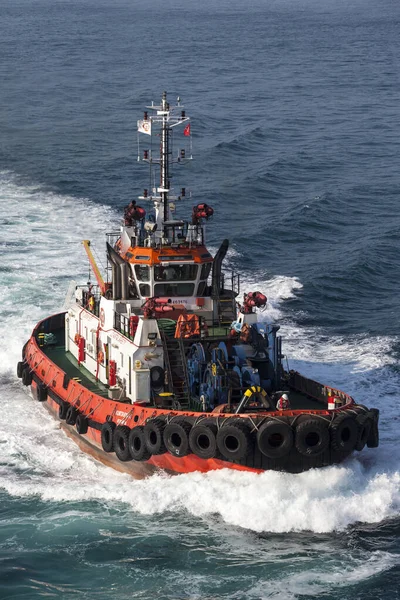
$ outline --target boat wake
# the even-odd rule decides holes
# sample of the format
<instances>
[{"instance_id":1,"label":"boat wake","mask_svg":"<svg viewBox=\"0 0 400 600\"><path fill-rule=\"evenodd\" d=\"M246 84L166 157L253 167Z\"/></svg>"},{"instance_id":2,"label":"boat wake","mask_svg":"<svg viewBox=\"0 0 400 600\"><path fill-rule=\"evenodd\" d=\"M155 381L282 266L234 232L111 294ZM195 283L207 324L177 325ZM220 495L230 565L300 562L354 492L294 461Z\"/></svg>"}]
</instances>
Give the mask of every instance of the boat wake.
<instances>
[{"instance_id":1,"label":"boat wake","mask_svg":"<svg viewBox=\"0 0 400 600\"><path fill-rule=\"evenodd\" d=\"M104 223L118 220L113 208L94 204L87 200L55 195L39 187L21 185L10 172L0 175L0 220L5 234L1 249L5 260L0 270L1 307L0 334L4 340L0 372L0 391L2 410L0 425L0 485L11 496L39 496L42 500L62 502L94 500L108 504L123 503L126 508L146 515L182 510L203 519L216 513L227 523L258 532L277 532L300 531L327 532L343 529L357 522L376 523L400 514L400 452L397 447L395 394L400 382L397 364L391 354L397 339L366 336L330 337L322 330L299 328L285 301L301 292L302 284L295 278L272 276L244 282L243 289L258 289L269 297L269 316L281 320L285 343L284 351L290 358L290 367L349 392L360 403L372 404L381 409L381 447L355 455L340 465L294 475L276 472L256 474L226 470L204 474L194 473L171 477L161 474L142 481L136 481L105 467L86 456L58 428L57 424L28 394L15 375L15 366L21 355L21 348L34 324L43 316L60 308L68 286L68 278L79 276L85 281L89 273L82 272L82 238L90 238L100 250L104 240Z\"/></svg>"}]
</instances>

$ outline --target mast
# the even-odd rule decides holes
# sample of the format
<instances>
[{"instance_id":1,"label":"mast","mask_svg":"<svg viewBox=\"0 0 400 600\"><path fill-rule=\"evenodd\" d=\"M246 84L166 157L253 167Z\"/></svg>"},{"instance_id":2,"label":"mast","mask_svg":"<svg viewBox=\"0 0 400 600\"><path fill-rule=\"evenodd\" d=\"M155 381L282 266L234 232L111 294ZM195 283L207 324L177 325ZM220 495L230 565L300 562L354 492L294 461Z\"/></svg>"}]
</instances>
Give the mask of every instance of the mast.
<instances>
[{"instance_id":1,"label":"mast","mask_svg":"<svg viewBox=\"0 0 400 600\"><path fill-rule=\"evenodd\" d=\"M166 93L164 90L162 98L162 114L161 141L161 155L160 162L161 160L160 171L160 190L163 207L163 214L164 222L169 220L169 215L168 197L169 193L169 144L170 130L168 126L169 106L166 100Z\"/></svg>"},{"instance_id":2,"label":"mast","mask_svg":"<svg viewBox=\"0 0 400 600\"><path fill-rule=\"evenodd\" d=\"M167 94L164 90L162 95L161 104L157 105L146 106L143 120L138 120L138 161L148 162L150 169L150 190L145 189L143 196L139 196L140 200L152 201L155 209L155 215L154 242L157 240L163 244L168 244L168 228L163 224L171 222L171 201L179 200L186 194L183 187L179 195L171 195L172 164L184 164L192 159L191 151L190 118L186 116L185 110L178 97L176 105L171 106L167 100ZM180 147L176 156L173 155L173 128L185 125L178 134ZM149 149L143 150L143 154L140 153L139 142L140 134L151 136ZM159 187L154 186L154 170L159 166ZM159 154L157 155L156 147L159 147Z\"/></svg>"}]
</instances>

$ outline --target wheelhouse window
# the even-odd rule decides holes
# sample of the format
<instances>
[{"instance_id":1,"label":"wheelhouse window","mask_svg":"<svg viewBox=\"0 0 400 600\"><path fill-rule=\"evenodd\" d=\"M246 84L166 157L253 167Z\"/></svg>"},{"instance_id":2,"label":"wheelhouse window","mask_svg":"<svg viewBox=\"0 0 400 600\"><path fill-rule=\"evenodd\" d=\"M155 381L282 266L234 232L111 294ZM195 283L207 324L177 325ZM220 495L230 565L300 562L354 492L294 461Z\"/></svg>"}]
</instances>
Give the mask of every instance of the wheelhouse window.
<instances>
[{"instance_id":1,"label":"wheelhouse window","mask_svg":"<svg viewBox=\"0 0 400 600\"><path fill-rule=\"evenodd\" d=\"M205 295L206 285L206 281L200 281L198 286L197 295L199 296L203 296Z\"/></svg>"},{"instance_id":2,"label":"wheelhouse window","mask_svg":"<svg viewBox=\"0 0 400 600\"><path fill-rule=\"evenodd\" d=\"M154 287L154 296L160 297L193 296L195 284L191 283L183 283L165 282L167 283L156 284Z\"/></svg>"},{"instance_id":3,"label":"wheelhouse window","mask_svg":"<svg viewBox=\"0 0 400 600\"><path fill-rule=\"evenodd\" d=\"M188 264L184 265L180 265L172 265L164 266L158 265L154 267L154 273L155 281L194 281L197 277L198 269L198 265Z\"/></svg>"},{"instance_id":4,"label":"wheelhouse window","mask_svg":"<svg viewBox=\"0 0 400 600\"><path fill-rule=\"evenodd\" d=\"M200 278L202 280L206 280L208 277L209 276L212 264L213 263L206 263L202 265L202 266Z\"/></svg>"},{"instance_id":5,"label":"wheelhouse window","mask_svg":"<svg viewBox=\"0 0 400 600\"><path fill-rule=\"evenodd\" d=\"M135 265L135 272L136 276L139 281L149 281L150 279L149 266L145 265Z\"/></svg>"},{"instance_id":6,"label":"wheelhouse window","mask_svg":"<svg viewBox=\"0 0 400 600\"><path fill-rule=\"evenodd\" d=\"M143 297L150 297L150 285L146 284L140 284L139 287L140 295Z\"/></svg>"}]
</instances>

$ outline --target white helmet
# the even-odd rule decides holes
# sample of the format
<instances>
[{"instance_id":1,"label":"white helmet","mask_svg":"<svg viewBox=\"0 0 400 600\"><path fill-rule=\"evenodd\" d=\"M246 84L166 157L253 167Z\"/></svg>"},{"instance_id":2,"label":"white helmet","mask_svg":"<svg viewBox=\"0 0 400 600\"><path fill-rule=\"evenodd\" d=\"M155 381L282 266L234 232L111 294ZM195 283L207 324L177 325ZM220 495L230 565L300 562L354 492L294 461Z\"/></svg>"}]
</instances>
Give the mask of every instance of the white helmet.
<instances>
[{"instance_id":1,"label":"white helmet","mask_svg":"<svg viewBox=\"0 0 400 600\"><path fill-rule=\"evenodd\" d=\"M287 394L285 393L282 395L282 399L287 400L289 400L289 398Z\"/></svg>"}]
</instances>

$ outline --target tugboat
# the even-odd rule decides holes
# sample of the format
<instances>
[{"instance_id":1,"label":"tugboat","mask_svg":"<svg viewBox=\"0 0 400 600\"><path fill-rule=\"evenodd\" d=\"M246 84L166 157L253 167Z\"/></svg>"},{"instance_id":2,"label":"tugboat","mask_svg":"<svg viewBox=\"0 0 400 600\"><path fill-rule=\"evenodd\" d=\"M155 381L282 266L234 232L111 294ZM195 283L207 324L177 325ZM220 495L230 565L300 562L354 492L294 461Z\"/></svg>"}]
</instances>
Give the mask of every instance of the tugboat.
<instances>
[{"instance_id":1,"label":"tugboat","mask_svg":"<svg viewBox=\"0 0 400 600\"><path fill-rule=\"evenodd\" d=\"M88 240L82 241L97 283L70 284L64 312L45 318L36 325L24 348L16 370L24 385L31 387L33 397L45 406L80 448L105 464L140 479L160 469L172 474L227 468L258 473L270 469L296 473L341 462L355 450L379 446L378 411L356 403L347 393L317 382L284 367L279 325L264 320L262 311L268 300L260 291L248 291L241 299L239 275L221 269L230 243L225 238L214 257L206 248L205 225L215 211L205 202L194 205L190 221L175 218L176 204L189 196L184 187L175 192L171 186L172 168L192 160L190 120L179 98L172 107L164 91L160 105L149 105L138 123L138 159L149 164L151 184L138 199L151 205L148 211L133 200L126 208L120 231L107 234L107 268L104 277L96 263Z\"/></svg>"}]
</instances>

